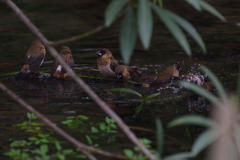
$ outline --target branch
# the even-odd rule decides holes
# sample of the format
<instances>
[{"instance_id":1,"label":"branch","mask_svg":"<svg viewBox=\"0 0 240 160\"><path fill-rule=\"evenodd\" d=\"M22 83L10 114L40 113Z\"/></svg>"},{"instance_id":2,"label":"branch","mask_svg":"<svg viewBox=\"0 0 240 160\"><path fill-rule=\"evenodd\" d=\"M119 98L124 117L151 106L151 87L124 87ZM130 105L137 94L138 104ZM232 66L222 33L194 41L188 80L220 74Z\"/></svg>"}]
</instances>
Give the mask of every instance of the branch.
<instances>
[{"instance_id":1,"label":"branch","mask_svg":"<svg viewBox=\"0 0 240 160\"><path fill-rule=\"evenodd\" d=\"M128 160L134 160L121 155L118 155L114 154L101 150L99 150L84 144L80 142L68 134L56 125L43 115L32 107L32 106L28 104L22 99L10 90L3 84L0 81L0 88L7 93L10 97L16 101L29 111L34 114L57 133L72 143L77 147L83 150L80 150L91 160L96 160L96 158L88 152L86 150L92 151L105 156L119 159Z\"/></svg>"},{"instance_id":2,"label":"branch","mask_svg":"<svg viewBox=\"0 0 240 160\"><path fill-rule=\"evenodd\" d=\"M44 43L46 47L54 58L58 61L69 74L82 88L100 107L103 111L113 119L114 119L117 124L129 139L151 160L155 160L155 156L141 143L135 135L127 126L117 114L108 107L104 101L100 99L98 95L96 95L94 91L80 78L76 75L74 71L67 65L55 49L55 48L50 45L49 42L44 36L36 27L14 3L10 0L4 0L4 1L19 17L34 34Z\"/></svg>"},{"instance_id":3,"label":"branch","mask_svg":"<svg viewBox=\"0 0 240 160\"><path fill-rule=\"evenodd\" d=\"M61 44L71 42L84 38L100 31L105 28L105 25L102 25L88 32L86 32L82 34L68 38L67 39L59 40L55 42L49 42L50 46L51 44L52 46Z\"/></svg>"}]
</instances>

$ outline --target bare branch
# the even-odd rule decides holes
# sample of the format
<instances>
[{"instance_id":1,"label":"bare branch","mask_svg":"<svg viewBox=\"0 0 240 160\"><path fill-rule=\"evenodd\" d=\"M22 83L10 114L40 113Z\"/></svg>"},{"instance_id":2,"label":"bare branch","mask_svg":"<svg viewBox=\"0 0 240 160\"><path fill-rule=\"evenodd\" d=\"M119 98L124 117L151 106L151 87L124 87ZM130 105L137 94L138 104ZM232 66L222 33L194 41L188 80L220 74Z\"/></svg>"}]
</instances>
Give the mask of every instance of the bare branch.
<instances>
[{"instance_id":1,"label":"bare branch","mask_svg":"<svg viewBox=\"0 0 240 160\"><path fill-rule=\"evenodd\" d=\"M53 46L66 43L71 42L84 38L100 31L105 28L105 25L100 25L102 26L99 26L96 28L92 30L79 35L68 38L67 39L59 40L55 42L49 42L49 44Z\"/></svg>"},{"instance_id":2,"label":"bare branch","mask_svg":"<svg viewBox=\"0 0 240 160\"><path fill-rule=\"evenodd\" d=\"M18 96L10 90L3 84L0 81L0 88L7 93L10 97L16 101L29 111L34 114L40 119L47 125L50 127L57 133L72 143L77 147L83 150L80 150L91 160L96 160L96 158L88 152L85 150L89 150L105 156L119 159L128 160L134 160L124 156L110 153L102 150L99 150L84 144L80 142L68 134L56 125L49 120L49 119L44 116L39 112L32 107L32 106L28 104Z\"/></svg>"},{"instance_id":3,"label":"bare branch","mask_svg":"<svg viewBox=\"0 0 240 160\"><path fill-rule=\"evenodd\" d=\"M100 99L98 95L96 95L94 91L80 78L76 75L74 71L66 64L58 54L54 47L52 47L49 43L49 42L44 36L36 27L14 3L10 0L6 0L5 2L19 17L35 35L44 43L46 48L48 49L51 54L64 68L69 74L82 88L101 108L103 111L113 119L114 119L117 124L129 139L137 146L138 146L141 151L151 160L155 160L155 156L139 141L135 135L127 126L117 114L108 107L104 101Z\"/></svg>"}]
</instances>

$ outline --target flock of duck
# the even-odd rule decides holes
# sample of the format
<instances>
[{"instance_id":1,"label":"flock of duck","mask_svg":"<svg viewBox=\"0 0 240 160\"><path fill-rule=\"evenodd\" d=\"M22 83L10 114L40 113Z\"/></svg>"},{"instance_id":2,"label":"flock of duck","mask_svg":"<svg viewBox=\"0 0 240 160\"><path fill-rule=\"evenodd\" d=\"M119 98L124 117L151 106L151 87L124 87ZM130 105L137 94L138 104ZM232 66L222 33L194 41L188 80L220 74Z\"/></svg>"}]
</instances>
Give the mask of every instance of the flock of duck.
<instances>
[{"instance_id":1,"label":"flock of duck","mask_svg":"<svg viewBox=\"0 0 240 160\"><path fill-rule=\"evenodd\" d=\"M193 74L188 74L181 77L179 76L179 72L182 68L178 64L174 64L163 71L161 75L144 75L142 71L138 70L137 68L133 68L129 66L123 65L119 65L117 61L113 56L111 52L107 49L103 48L96 52L97 54L97 62L98 68L101 74L105 77L112 78L116 78L124 81L130 79L132 79L144 82L147 80L149 84L142 84L139 86L148 87L153 87L157 88L173 84L173 82L177 80L181 80L195 83L200 86L204 87L208 91L213 91L213 86L211 82L204 82L204 80ZM15 80L25 80L30 78L31 73L37 70L42 64L45 58L46 50L43 44L39 39L34 39L32 43L26 54L25 58L24 58L22 67L19 73L14 76ZM63 79L69 77L69 75L57 60L54 60L51 69L50 79L55 78L59 79ZM60 51L59 54L70 67L73 68L74 62L71 52L70 48L66 46L63 46Z\"/></svg>"}]
</instances>

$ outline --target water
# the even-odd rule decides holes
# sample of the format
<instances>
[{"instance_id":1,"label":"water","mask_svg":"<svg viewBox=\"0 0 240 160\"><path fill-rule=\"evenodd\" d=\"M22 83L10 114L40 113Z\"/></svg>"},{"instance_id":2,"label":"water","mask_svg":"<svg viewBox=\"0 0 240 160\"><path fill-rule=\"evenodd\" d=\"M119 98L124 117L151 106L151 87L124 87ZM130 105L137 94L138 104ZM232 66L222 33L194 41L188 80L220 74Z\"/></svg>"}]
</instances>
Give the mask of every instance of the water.
<instances>
[{"instance_id":1,"label":"water","mask_svg":"<svg viewBox=\"0 0 240 160\"><path fill-rule=\"evenodd\" d=\"M175 63L180 64L183 68L180 72L181 76L190 73L203 75L203 73L199 68L200 63L211 69L223 83L226 90L230 92L234 91L236 87L238 67L240 32L240 28L236 24L240 18L239 14L240 2L236 0L230 1L210 1L217 10L224 15L228 22L223 22L206 12L199 13L195 11L184 2L167 1L164 6L185 18L194 25L203 38L208 50L208 54L203 54L200 49L190 37L188 37L193 53L192 57L186 56L174 39L159 20L155 17L154 33L149 51L144 51L140 42L138 42L131 60L130 65L153 74L159 74L166 68ZM152 130L155 130L155 117L160 118L165 126L172 120L179 116L191 113L207 116L211 108L208 102L202 98L193 94L189 91L178 87L164 89L160 90L149 88L136 88L130 83L126 85L119 81L102 79L101 74L93 69L97 69L95 52L100 48L109 48L116 59L122 62L119 49L118 34L121 21L117 21L109 28L88 37L71 43L65 44L71 48L76 65L74 69L78 75L84 76L83 79L92 89L118 113L129 126L136 126ZM21 66L21 61L30 45L32 40L36 38L9 8L4 4L0 4L0 71L1 75L0 80L8 87L35 108L59 125L61 121L72 115L84 115L90 117L92 122L104 121L105 114L100 109L78 85L74 81L70 79L63 81L56 80L48 82L41 79L34 79L20 83L13 80L12 75L5 75L5 74L19 71ZM33 3L27 0L16 3L35 24L46 37L50 40L56 40L66 38L86 32L103 24L106 2L94 0L88 1L71 1L67 2L53 1L36 1ZM8 139L21 139L26 134L17 127L12 127L12 124L20 123L27 119L26 116L27 111L1 91L0 96L0 119L3 126L1 127L0 146L2 147L9 143ZM165 137L165 155L188 148L197 135L204 129L202 128L189 126L187 127L179 127L170 129L165 127L165 135L169 136L180 142L178 143L170 139ZM154 102L141 105L140 99L134 95L109 91L111 88L128 87L146 95L150 95L154 93L160 92L161 94L155 98ZM47 51L45 62L39 71L49 72L53 59ZM155 134L140 130L134 130L139 137L145 137L155 141ZM190 138L184 135L187 129L192 137ZM61 46L55 47L59 50Z\"/></svg>"}]
</instances>

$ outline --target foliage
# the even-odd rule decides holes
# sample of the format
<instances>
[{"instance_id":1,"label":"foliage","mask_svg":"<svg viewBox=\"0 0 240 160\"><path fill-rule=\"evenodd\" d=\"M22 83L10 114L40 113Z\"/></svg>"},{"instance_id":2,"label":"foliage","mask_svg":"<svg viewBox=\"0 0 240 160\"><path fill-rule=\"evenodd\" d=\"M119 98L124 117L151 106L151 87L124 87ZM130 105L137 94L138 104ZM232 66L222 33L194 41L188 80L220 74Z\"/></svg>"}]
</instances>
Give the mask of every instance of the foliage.
<instances>
[{"instance_id":1,"label":"foliage","mask_svg":"<svg viewBox=\"0 0 240 160\"><path fill-rule=\"evenodd\" d=\"M145 94L137 92L137 91L127 88L115 88L110 90L111 91L124 92L136 95L141 98L142 102L138 105L137 106L135 109L135 114L137 114L144 109L143 108L143 107L146 101L148 101L158 96L159 95L161 94L159 93L157 93L147 96Z\"/></svg>"},{"instance_id":2,"label":"foliage","mask_svg":"<svg viewBox=\"0 0 240 160\"><path fill-rule=\"evenodd\" d=\"M149 159L144 155L143 154L138 147L134 146L136 147L134 147L131 149L124 149L124 154L129 158L142 160ZM141 143L145 145L146 147L146 148L150 149L151 152L153 153L157 152L155 150L151 149L151 144L153 142L148 139L144 138L141 139L139 139Z\"/></svg>"},{"instance_id":3,"label":"foliage","mask_svg":"<svg viewBox=\"0 0 240 160\"><path fill-rule=\"evenodd\" d=\"M130 59L137 40L137 29L138 31L138 35L141 41L144 48L147 49L150 47L151 40L153 27L153 23L152 12L154 12L164 24L187 54L191 56L191 50L187 39L184 33L181 29L182 28L192 37L204 52L206 52L206 47L200 36L196 30L189 22L170 11L162 8L163 6L162 0L153 0L153 3L149 0L140 0L136 1L132 0L112 0L109 4L105 12L105 25L110 26L114 21L118 17L124 14L120 31L120 46L123 59L127 64ZM199 11L205 10L209 12L223 21L226 19L216 10L209 4L202 0L186 0L186 2Z\"/></svg>"},{"instance_id":4,"label":"foliage","mask_svg":"<svg viewBox=\"0 0 240 160\"><path fill-rule=\"evenodd\" d=\"M19 160L44 159L44 160L57 159L63 160L68 159L73 159L86 158L80 151L79 149L66 149L64 145L67 143L64 141L60 141L55 138L49 134L41 133L30 137L26 140L15 140L10 144L9 149L4 154L15 160ZM114 141L117 133L117 127L113 119L106 117L104 122L99 122L94 124L91 128L86 128L85 123L89 121L89 117L84 116L81 115L77 116L73 116L67 117L65 121L61 122L66 125L71 129L75 130L81 128L85 128L81 131L84 133L88 143L94 147L98 147L99 145L93 142L101 138L105 139L108 138L107 143L110 143ZM131 158L146 159L148 158L143 155L138 147L133 147L133 149L126 149L123 151L127 157ZM23 125L26 127L32 128L32 120L38 118L33 114L27 112L27 116L30 121L21 123L22 124L28 123L28 125ZM151 141L145 138L139 140L149 149L151 149L151 152L156 153L151 147ZM24 128L27 133L29 129ZM22 127L21 124L17 126ZM35 134L37 132L30 132Z\"/></svg>"},{"instance_id":5,"label":"foliage","mask_svg":"<svg viewBox=\"0 0 240 160\"><path fill-rule=\"evenodd\" d=\"M42 131L41 127L43 124L44 123L32 122L32 120L37 119L36 115L35 115L31 113L27 113L27 117L30 119L27 121L22 122L24 123L16 124L16 126L17 126L24 130L26 130L26 132L38 133L42 133Z\"/></svg>"},{"instance_id":6,"label":"foliage","mask_svg":"<svg viewBox=\"0 0 240 160\"><path fill-rule=\"evenodd\" d=\"M115 141L116 133L117 133L116 129L117 127L113 119L111 119L107 117L105 118L105 122L99 122L95 124L90 122L92 126L91 128L88 128L84 125L89 118L85 116L81 115L77 116L71 116L66 118L68 119L62 122L62 123L66 125L70 128L75 130L77 129L81 129L77 131L80 131L85 134L86 134L85 137L86 138L89 145L91 145L95 147L99 146L99 144L94 144L94 140L100 140L98 139L104 138L107 143L113 142ZM106 139L107 137L107 141Z\"/></svg>"},{"instance_id":7,"label":"foliage","mask_svg":"<svg viewBox=\"0 0 240 160\"><path fill-rule=\"evenodd\" d=\"M27 116L30 120L16 125L27 132L32 132L30 133L38 134L31 137L30 137L26 140L14 140L10 145L10 149L4 154L15 160L20 160L25 159L23 160L42 159L46 160L55 159L61 159L59 160L72 159L85 158L85 156L81 154L80 150L78 149L64 149L61 144L65 144L67 142L57 140L57 139L48 134L44 133L45 131L38 127L42 125L42 124L34 122L31 121L38 118L35 115L31 113L27 113Z\"/></svg>"},{"instance_id":8,"label":"foliage","mask_svg":"<svg viewBox=\"0 0 240 160\"><path fill-rule=\"evenodd\" d=\"M236 132L236 130L239 130L238 116L237 114L239 110L239 99L235 98L228 97L224 90L222 85L218 79L210 70L203 66L202 69L208 73L210 79L214 84L218 92L218 94L221 99L216 98L215 96L203 89L196 85L185 82L182 82L179 84L194 91L200 95L208 99L215 107L215 111L213 111L213 120L203 117L195 115L189 115L178 118L169 123L169 127L177 126L182 125L198 125L208 127L205 131L198 136L193 145L191 151L187 152L179 153L165 157L164 160L168 160L187 159L195 157L197 155L212 143L219 143L212 148L216 151L211 153L215 158L212 159L219 159L215 157L226 157L228 159L239 159L239 152L232 147L239 144L239 138L236 138L240 132ZM229 145L226 145L226 143L221 143L223 139L228 141ZM217 140L219 142L214 142ZM232 146L230 148L227 146ZM223 150L222 148L227 148ZM160 160L160 157L157 158ZM225 134L230 133L232 134ZM240 85L240 83L237 84Z\"/></svg>"},{"instance_id":9,"label":"foliage","mask_svg":"<svg viewBox=\"0 0 240 160\"><path fill-rule=\"evenodd\" d=\"M147 96L144 94L142 94L134 90L127 88L115 88L110 90L111 91L125 92L130 93L138 96L144 101L150 101L148 100L152 99L157 96L161 94L159 93L157 93Z\"/></svg>"}]
</instances>

